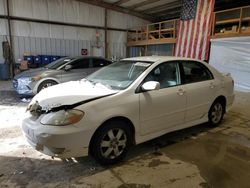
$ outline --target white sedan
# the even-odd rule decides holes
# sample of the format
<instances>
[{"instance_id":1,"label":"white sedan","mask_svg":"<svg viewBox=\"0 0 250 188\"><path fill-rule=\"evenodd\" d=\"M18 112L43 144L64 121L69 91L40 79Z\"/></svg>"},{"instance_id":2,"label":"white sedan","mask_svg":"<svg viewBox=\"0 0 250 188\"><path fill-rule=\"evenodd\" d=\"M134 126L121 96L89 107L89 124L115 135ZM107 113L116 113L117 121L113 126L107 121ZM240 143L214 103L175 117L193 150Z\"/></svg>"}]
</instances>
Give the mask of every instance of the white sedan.
<instances>
[{"instance_id":1,"label":"white sedan","mask_svg":"<svg viewBox=\"0 0 250 188\"><path fill-rule=\"evenodd\" d=\"M111 164L120 160L126 155L128 148L132 145L141 143L173 131L185 128L205 122L209 122L212 126L216 126L222 121L224 113L231 107L234 99L234 81L229 74L222 74L206 63L193 59L170 57L156 57L145 57L129 58L113 64L102 69L82 80L69 82L53 86L43 90L33 98L27 109L27 115L24 119L22 125L23 132L29 143L37 150L48 155L61 158L78 157L90 154L101 164Z\"/></svg>"}]
</instances>

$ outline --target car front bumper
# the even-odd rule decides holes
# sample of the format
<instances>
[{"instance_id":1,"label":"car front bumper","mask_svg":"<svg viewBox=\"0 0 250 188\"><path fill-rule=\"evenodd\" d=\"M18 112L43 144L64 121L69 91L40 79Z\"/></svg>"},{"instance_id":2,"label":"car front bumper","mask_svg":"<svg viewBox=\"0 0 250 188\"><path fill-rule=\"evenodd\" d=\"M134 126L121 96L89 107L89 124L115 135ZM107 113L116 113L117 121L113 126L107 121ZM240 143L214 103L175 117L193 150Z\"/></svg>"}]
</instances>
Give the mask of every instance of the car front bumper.
<instances>
[{"instance_id":1,"label":"car front bumper","mask_svg":"<svg viewBox=\"0 0 250 188\"><path fill-rule=\"evenodd\" d=\"M33 91L32 86L34 84L25 84L19 81L17 80L19 79L14 79L13 82L13 87L18 94L20 95L29 96L33 96L35 95Z\"/></svg>"},{"instance_id":2,"label":"car front bumper","mask_svg":"<svg viewBox=\"0 0 250 188\"><path fill-rule=\"evenodd\" d=\"M22 127L23 133L26 139L31 146L38 151L47 155L55 157L64 158L79 157L88 155L88 146L90 138L91 132L86 130L84 131L77 131L80 129L72 125L60 127L53 126L49 126L40 124L40 120L34 120L30 117L23 120Z\"/></svg>"}]
</instances>

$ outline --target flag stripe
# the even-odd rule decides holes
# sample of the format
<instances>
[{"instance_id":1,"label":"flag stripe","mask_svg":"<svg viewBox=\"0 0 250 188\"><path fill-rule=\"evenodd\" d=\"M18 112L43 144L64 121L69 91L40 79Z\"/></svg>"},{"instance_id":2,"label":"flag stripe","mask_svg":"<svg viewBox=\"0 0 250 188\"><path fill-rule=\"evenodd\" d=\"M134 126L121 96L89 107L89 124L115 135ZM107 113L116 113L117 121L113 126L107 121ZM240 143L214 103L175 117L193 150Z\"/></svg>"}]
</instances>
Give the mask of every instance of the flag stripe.
<instances>
[{"instance_id":1,"label":"flag stripe","mask_svg":"<svg viewBox=\"0 0 250 188\"><path fill-rule=\"evenodd\" d=\"M209 43L211 31L212 18L213 14L215 0L197 0L197 4L195 17L194 19L190 19L180 20L178 26L177 39L175 49L175 54L176 56L196 58L198 59L205 60L208 58ZM186 3L190 3L192 1L190 0L182 0ZM192 4L195 5L194 1Z\"/></svg>"},{"instance_id":2,"label":"flag stripe","mask_svg":"<svg viewBox=\"0 0 250 188\"><path fill-rule=\"evenodd\" d=\"M206 45L208 38L209 37L205 37L208 35L209 25L210 20L211 16L210 13L211 15L211 5L212 1L210 1L208 5L209 5L206 13L205 18L207 18L209 19L206 19L206 23L205 23L203 28L204 36L202 39L202 43L199 53L199 59L202 59L200 58L205 57Z\"/></svg>"}]
</instances>

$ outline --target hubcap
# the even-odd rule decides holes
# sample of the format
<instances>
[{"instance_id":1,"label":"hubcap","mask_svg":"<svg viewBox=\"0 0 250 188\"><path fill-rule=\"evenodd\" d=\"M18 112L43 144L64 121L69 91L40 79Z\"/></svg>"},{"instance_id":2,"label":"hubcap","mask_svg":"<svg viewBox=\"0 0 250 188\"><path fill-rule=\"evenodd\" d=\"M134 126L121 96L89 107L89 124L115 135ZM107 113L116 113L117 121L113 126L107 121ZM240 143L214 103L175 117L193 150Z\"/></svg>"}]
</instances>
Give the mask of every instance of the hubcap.
<instances>
[{"instance_id":1,"label":"hubcap","mask_svg":"<svg viewBox=\"0 0 250 188\"><path fill-rule=\"evenodd\" d=\"M221 118L223 113L223 109L221 104L220 103L216 103L218 104L215 104L212 110L211 115L211 120L214 122L212 123L217 123L219 122Z\"/></svg>"},{"instance_id":2,"label":"hubcap","mask_svg":"<svg viewBox=\"0 0 250 188\"><path fill-rule=\"evenodd\" d=\"M42 88L42 89L46 89L45 88L55 85L52 83L49 83L45 84Z\"/></svg>"},{"instance_id":3,"label":"hubcap","mask_svg":"<svg viewBox=\"0 0 250 188\"><path fill-rule=\"evenodd\" d=\"M122 129L116 128L117 129L112 129L107 132L102 139L100 147L102 156L109 159L113 159L121 155L123 152L126 146L127 142L127 138L125 133Z\"/></svg>"}]
</instances>

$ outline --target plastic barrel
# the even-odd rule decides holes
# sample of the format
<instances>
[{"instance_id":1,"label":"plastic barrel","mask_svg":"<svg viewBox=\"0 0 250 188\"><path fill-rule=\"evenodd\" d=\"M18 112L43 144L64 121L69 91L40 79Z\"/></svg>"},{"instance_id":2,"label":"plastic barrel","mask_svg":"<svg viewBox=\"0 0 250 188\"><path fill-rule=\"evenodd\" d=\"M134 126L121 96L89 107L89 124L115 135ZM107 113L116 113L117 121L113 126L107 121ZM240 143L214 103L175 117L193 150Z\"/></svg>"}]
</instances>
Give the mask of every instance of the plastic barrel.
<instances>
[{"instance_id":1,"label":"plastic barrel","mask_svg":"<svg viewBox=\"0 0 250 188\"><path fill-rule=\"evenodd\" d=\"M41 55L42 60L42 64L47 64L51 63L51 56L47 55Z\"/></svg>"},{"instance_id":2,"label":"plastic barrel","mask_svg":"<svg viewBox=\"0 0 250 188\"><path fill-rule=\"evenodd\" d=\"M0 64L0 79L2 80L6 80L10 79L10 65L8 64Z\"/></svg>"}]
</instances>

